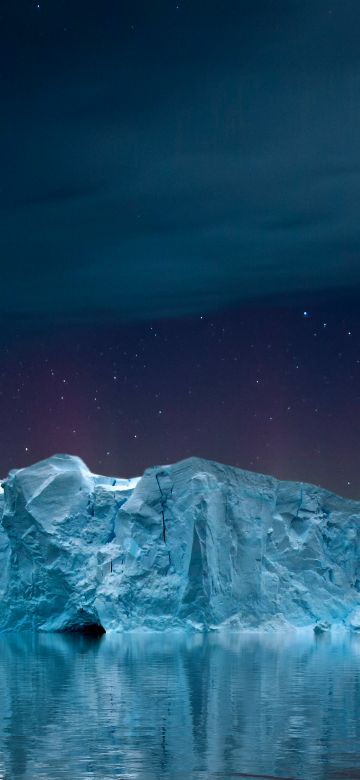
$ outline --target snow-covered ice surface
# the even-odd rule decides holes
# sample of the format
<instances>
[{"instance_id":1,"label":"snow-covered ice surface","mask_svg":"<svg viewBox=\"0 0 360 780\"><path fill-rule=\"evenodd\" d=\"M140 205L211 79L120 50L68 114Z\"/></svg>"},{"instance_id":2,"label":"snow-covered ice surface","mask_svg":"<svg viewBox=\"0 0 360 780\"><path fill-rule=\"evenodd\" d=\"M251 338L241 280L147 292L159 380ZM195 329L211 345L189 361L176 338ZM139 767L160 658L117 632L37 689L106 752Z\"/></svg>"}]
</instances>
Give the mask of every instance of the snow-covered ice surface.
<instances>
[{"instance_id":1,"label":"snow-covered ice surface","mask_svg":"<svg viewBox=\"0 0 360 780\"><path fill-rule=\"evenodd\" d=\"M3 484L5 494L0 494L0 629L18 630L32 628L48 631L74 630L96 625L111 630L192 628L205 631L212 628L269 629L291 626L312 628L317 622L344 625L353 631L360 631L360 567L359 563L360 503L341 498L317 487L301 483L287 482L192 457L173 465L149 468L140 479L124 480L93 475L79 457L57 455L32 466L11 472Z\"/></svg>"}]
</instances>

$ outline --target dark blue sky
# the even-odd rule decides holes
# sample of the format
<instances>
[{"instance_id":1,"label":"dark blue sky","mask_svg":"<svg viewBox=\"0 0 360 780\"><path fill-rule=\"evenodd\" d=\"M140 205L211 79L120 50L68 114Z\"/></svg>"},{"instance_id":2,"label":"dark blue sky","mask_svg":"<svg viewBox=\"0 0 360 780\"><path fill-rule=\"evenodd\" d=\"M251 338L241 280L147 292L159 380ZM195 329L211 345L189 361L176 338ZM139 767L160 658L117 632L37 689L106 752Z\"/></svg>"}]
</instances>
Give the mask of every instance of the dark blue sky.
<instances>
[{"instance_id":1,"label":"dark blue sky","mask_svg":"<svg viewBox=\"0 0 360 780\"><path fill-rule=\"evenodd\" d=\"M60 450L80 453L93 468L124 473L139 472L147 464L198 454L277 474L318 481L343 493L360 496L358 443L359 425L359 341L360 65L360 6L355 0L329 1L263 0L148 2L20 0L0 9L1 106L0 146L1 396L2 428L0 454L0 472ZM261 391L253 384L262 375Z\"/></svg>"}]
</instances>

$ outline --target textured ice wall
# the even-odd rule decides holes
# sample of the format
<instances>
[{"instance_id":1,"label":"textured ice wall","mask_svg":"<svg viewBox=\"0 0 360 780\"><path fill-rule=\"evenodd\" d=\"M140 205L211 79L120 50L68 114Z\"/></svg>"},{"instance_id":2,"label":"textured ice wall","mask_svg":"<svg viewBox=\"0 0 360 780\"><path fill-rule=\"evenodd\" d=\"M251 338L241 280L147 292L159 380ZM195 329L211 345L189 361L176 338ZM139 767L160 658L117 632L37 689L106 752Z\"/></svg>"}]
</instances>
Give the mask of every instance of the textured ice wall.
<instances>
[{"instance_id":1,"label":"textured ice wall","mask_svg":"<svg viewBox=\"0 0 360 780\"><path fill-rule=\"evenodd\" d=\"M4 597L8 579L8 565L10 558L10 546L8 537L4 530L2 523L3 510L4 506L4 490L0 485L0 613L1 611L1 604Z\"/></svg>"},{"instance_id":2,"label":"textured ice wall","mask_svg":"<svg viewBox=\"0 0 360 780\"><path fill-rule=\"evenodd\" d=\"M223 626L247 627L306 626L320 620L332 623L351 622L350 616L360 605L360 572L359 559L360 503L343 499L311 485L278 481L273 478L194 458L170 466L149 468L141 479L123 480L94 476L79 458L60 454L28 468L11 472L4 483L4 506L0 544L0 628L38 628L44 630L69 630L97 624L109 629L194 627L201 629Z\"/></svg>"}]
</instances>

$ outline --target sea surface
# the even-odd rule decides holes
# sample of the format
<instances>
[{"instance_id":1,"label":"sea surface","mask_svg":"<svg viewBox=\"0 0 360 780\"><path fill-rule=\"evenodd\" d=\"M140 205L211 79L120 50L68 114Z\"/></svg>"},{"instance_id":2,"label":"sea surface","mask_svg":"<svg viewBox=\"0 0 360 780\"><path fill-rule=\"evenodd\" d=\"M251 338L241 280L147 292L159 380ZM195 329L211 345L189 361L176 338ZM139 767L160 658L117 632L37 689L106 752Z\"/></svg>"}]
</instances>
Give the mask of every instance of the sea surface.
<instances>
[{"instance_id":1,"label":"sea surface","mask_svg":"<svg viewBox=\"0 0 360 780\"><path fill-rule=\"evenodd\" d=\"M206 636L174 634L108 635L98 639L61 635L9 634L0 636L0 779L36 778L78 780L179 780L207 778L287 778L307 780L336 780L340 778L360 779L360 637L311 637L301 639L284 634Z\"/></svg>"}]
</instances>

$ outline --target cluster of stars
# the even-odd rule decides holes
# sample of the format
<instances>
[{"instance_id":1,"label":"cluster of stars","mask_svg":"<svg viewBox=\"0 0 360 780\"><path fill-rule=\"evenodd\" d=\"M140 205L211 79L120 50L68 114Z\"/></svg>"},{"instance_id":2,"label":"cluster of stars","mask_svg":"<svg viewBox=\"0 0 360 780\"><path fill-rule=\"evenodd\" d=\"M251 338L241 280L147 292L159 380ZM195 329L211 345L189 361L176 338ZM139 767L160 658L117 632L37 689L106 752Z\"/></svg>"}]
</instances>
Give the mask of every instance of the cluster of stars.
<instances>
[{"instance_id":1,"label":"cluster of stars","mask_svg":"<svg viewBox=\"0 0 360 780\"><path fill-rule=\"evenodd\" d=\"M269 326L252 311L214 315L204 313L187 321L161 322L120 328L84 343L76 342L67 355L45 339L37 361L18 344L18 359L13 370L14 348L3 353L0 393L4 406L3 416L8 422L8 439L3 458L3 471L61 450L78 453L95 469L103 466L108 473L127 474L137 473L153 462L169 462L195 454L286 477L305 479L329 485L335 479L338 492L357 489L352 474L346 474L346 463L339 473L328 477L324 471L331 453L326 442L346 404L354 409L360 400L359 378L360 348L355 339L353 318L321 318L322 312L304 310L301 314L291 311L268 312ZM312 320L315 330L301 324L301 320ZM288 467L289 452L295 461L291 472ZM336 366L340 359L342 363L341 375Z\"/></svg>"}]
</instances>

